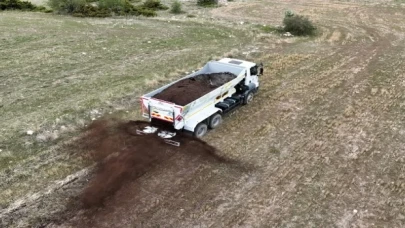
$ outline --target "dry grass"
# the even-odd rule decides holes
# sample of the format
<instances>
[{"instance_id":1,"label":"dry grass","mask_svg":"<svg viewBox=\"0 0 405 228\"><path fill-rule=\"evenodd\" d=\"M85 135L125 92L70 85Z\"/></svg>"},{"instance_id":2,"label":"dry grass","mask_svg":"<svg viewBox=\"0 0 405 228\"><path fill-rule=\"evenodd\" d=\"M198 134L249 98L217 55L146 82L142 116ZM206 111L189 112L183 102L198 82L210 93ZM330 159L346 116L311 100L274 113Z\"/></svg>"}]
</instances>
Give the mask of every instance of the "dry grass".
<instances>
[{"instance_id":1,"label":"dry grass","mask_svg":"<svg viewBox=\"0 0 405 228\"><path fill-rule=\"evenodd\" d=\"M221 154L254 167L253 171L241 173L230 168L196 163L197 158L191 162L179 156L135 183L127 191L141 185L145 192L125 199L131 201L126 205L115 205L112 200L112 208L122 212L130 210L136 212L137 222L152 226L159 224L169 224L176 227L207 226L218 227L265 227L269 225L276 227L401 227L405 226L404 187L403 181L405 169L403 163L404 109L403 85L405 68L402 62L405 27L399 26L405 18L400 12L404 10L388 5L378 5L381 1L371 3L316 1L286 1L254 3L231 3L229 7L214 10L213 15L238 22L247 21L276 26L281 18L276 16L284 9L290 8L299 13L316 19L323 32L318 38L287 40L271 34L255 41L262 51L254 60L265 62L265 74L262 78L260 92L251 106L242 108L225 119L224 125L210 133L206 139L221 150ZM109 224L122 225L130 220L123 215L100 213L97 225Z\"/></svg>"},{"instance_id":2,"label":"dry grass","mask_svg":"<svg viewBox=\"0 0 405 228\"><path fill-rule=\"evenodd\" d=\"M37 13L3 12L0 24L1 33L0 38L0 65L1 73L0 143L1 154L0 161L0 208L5 208L12 202L20 197L39 190L50 181L62 178L88 164L63 152L63 144L90 121L107 113L113 113L129 118L136 118L138 114L138 97L148 89L155 87L182 75L178 73L196 69L213 55L219 55L233 48L230 39L242 44L248 40L244 32L210 24L203 24L188 22L145 20L138 18L116 19L82 19ZM27 130L32 130L35 134L27 135ZM237 37L230 38L230 34L237 34Z\"/></svg>"},{"instance_id":3,"label":"dry grass","mask_svg":"<svg viewBox=\"0 0 405 228\"><path fill-rule=\"evenodd\" d=\"M52 137L58 117L62 125L75 127L75 122L81 119L81 126L98 113L91 111L96 109L103 113L113 110L123 110L123 116L136 116L133 107L142 88L135 92L130 90L144 86L154 87L195 68L202 62L224 54L263 62L266 68L261 80L260 92L251 105L238 110L225 120L223 126L211 132L205 139L220 149L221 154L254 168L248 172L202 162L197 158L178 155L125 188L117 197L122 203L116 206L114 199L108 205L114 212L102 209L96 216L95 227L138 225L147 226L168 225L175 227L209 226L216 227L265 227L269 225L280 227L405 227L404 186L404 174L405 98L403 94L405 68L403 61L405 30L403 8L394 1L301 1L233 2L227 7L212 10L212 17L225 19L215 23L247 28L253 23L275 26L281 23L284 9L291 9L300 14L309 16L320 27L323 34L315 38L299 38L287 39L271 34L246 37L240 30L208 29L197 32L193 23L161 24L155 21L86 20L49 18L56 24L41 37L47 37L46 42L25 41L21 38L15 39L21 43L18 53L10 50L11 57L23 63L35 55L18 58L19 54L37 50L36 46L65 36L58 36L56 20L76 32L72 39L79 42L50 42L49 48L61 44L63 50L75 49L80 60L68 59L75 54L61 55L64 63L77 64L73 67L62 66L62 70L56 71L46 65L41 68L25 68L28 73L61 75L61 81L46 78L45 82L56 81L61 85L67 77L69 86L61 87L76 93L58 95L58 90L52 87L39 88L37 80L25 80L23 84L16 83L25 77L11 78L18 71L1 64L16 89L6 86L0 87L12 93L9 97L2 96L2 102L25 101L17 91L26 91L31 84L39 91L44 90L59 98L50 101L46 111L41 109L13 108L10 113L0 113L11 125L0 125L28 148L38 148L31 155L15 165L10 176L3 172L1 178L12 182L1 185L3 202L26 193L35 179L23 168L35 163L41 176L56 178L63 178L70 172L86 165L84 161L79 161L58 155L48 144L30 145L37 136L25 137L25 122L42 123L35 116L43 115L44 124L32 129L38 132L51 131L42 137ZM94 48L85 45L89 36L110 42L109 55L102 55L104 50L93 52ZM203 31L217 38L217 43L189 40ZM157 31L172 43L161 46L160 38L151 39ZM141 31L141 41L122 39ZM67 107L70 126L58 113ZM16 152L3 149L5 159L12 159ZM19 23L11 13L5 14L9 24ZM18 36L18 29L6 27L11 31L7 36ZM81 81L82 90L68 80ZM104 37L105 26L114 32ZM24 33L31 31L36 25L29 24ZM32 101L43 95L34 91ZM136 44L144 50L133 49L124 53ZM87 60L88 56L98 56L102 59ZM167 51L162 54L155 51L159 47ZM20 121L23 111L30 115ZM133 189L141 189L140 194L133 195ZM12 67L19 65L6 58ZM37 18L31 14L21 14L29 18ZM132 75L144 75L134 81ZM187 34L180 39L176 32ZM84 107L75 109L77 101ZM39 65L43 60L38 57L35 63ZM51 165L55 160L57 164L54 170ZM1 111L8 110L10 106L4 106ZM13 146L14 140L5 141ZM156 74L155 69L166 74ZM83 48L87 58L81 54ZM64 140L64 136L54 141Z\"/></svg>"}]
</instances>

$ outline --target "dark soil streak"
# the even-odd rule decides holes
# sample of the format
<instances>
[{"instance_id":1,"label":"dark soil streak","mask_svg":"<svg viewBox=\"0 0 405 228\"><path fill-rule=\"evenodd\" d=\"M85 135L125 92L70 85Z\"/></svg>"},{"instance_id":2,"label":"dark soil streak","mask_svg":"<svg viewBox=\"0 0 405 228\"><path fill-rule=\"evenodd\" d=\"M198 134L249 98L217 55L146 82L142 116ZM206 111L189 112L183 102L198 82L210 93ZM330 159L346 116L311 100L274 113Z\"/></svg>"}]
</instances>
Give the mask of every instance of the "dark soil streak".
<instances>
[{"instance_id":1,"label":"dark soil streak","mask_svg":"<svg viewBox=\"0 0 405 228\"><path fill-rule=\"evenodd\" d=\"M176 136L176 140L181 142L181 147L175 147L165 143L160 137L154 134L146 135L135 135L136 129L141 129L150 123L142 121L134 121L124 122L113 119L108 120L104 119L93 122L88 128L86 132L86 136L81 140L83 147L90 151L90 156L94 161L98 163L96 172L94 177L89 183L80 197L83 205L86 208L98 207L103 206L105 200L111 196L123 186L127 182L141 176L156 165L166 160L176 152L199 154L206 158L215 160L217 162L228 162L216 154L216 149L203 141L179 132Z\"/></svg>"}]
</instances>

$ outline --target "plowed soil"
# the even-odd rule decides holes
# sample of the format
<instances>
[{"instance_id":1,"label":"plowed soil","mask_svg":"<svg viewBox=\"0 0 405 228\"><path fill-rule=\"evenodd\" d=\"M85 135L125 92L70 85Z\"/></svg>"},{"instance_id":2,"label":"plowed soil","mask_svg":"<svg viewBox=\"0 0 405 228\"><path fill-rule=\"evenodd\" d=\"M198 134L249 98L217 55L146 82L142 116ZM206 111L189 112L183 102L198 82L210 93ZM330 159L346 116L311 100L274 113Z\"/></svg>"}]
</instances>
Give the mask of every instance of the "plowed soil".
<instances>
[{"instance_id":1,"label":"plowed soil","mask_svg":"<svg viewBox=\"0 0 405 228\"><path fill-rule=\"evenodd\" d=\"M85 189L81 196L82 205L86 208L97 207L103 206L104 200L113 195L118 190L128 181L139 177L162 161L166 160L176 152L191 153L194 155L202 155L206 158L221 162L226 160L215 154L216 149L203 141L179 132L173 139L181 143L181 147L175 147L167 144L157 134L137 134L137 130L141 130L150 123L142 121L133 121L125 122L114 119L102 119L94 122L89 126L85 133L83 138L77 141L82 144L78 146L88 151L91 158L98 163L95 175ZM156 123L153 125L162 127L162 123Z\"/></svg>"},{"instance_id":2,"label":"plowed soil","mask_svg":"<svg viewBox=\"0 0 405 228\"><path fill-rule=\"evenodd\" d=\"M224 84L230 81L236 77L236 75L226 72L222 73L201 74L190 78L188 78L180 81L170 86L161 92L152 97L173 103L184 106Z\"/></svg>"}]
</instances>

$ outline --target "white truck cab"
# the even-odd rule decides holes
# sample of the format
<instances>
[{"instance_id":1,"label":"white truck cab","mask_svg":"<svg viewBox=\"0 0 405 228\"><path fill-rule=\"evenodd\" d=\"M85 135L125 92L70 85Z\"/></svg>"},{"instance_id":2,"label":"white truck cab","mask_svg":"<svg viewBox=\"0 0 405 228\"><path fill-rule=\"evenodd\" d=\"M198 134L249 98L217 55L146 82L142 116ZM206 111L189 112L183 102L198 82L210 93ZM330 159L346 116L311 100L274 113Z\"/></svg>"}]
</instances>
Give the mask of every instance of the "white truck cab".
<instances>
[{"instance_id":1,"label":"white truck cab","mask_svg":"<svg viewBox=\"0 0 405 228\"><path fill-rule=\"evenodd\" d=\"M228 58L224 58L220 60L219 61L219 62L235 64L243 67L246 69L245 84L247 86L252 83L258 88L259 86L259 77L262 73L263 75L263 69L261 65L261 67L255 63L246 61Z\"/></svg>"}]
</instances>

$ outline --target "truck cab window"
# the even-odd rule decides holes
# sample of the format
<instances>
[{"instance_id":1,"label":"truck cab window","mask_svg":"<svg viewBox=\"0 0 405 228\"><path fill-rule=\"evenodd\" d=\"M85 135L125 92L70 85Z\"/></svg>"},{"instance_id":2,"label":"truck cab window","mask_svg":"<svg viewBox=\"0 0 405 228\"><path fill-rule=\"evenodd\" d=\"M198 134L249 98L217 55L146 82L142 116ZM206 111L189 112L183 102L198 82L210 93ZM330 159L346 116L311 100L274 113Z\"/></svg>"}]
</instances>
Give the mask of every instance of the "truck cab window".
<instances>
[{"instance_id":1,"label":"truck cab window","mask_svg":"<svg viewBox=\"0 0 405 228\"><path fill-rule=\"evenodd\" d=\"M256 65L251 68L250 69L250 75L257 75L258 73L258 66Z\"/></svg>"}]
</instances>

